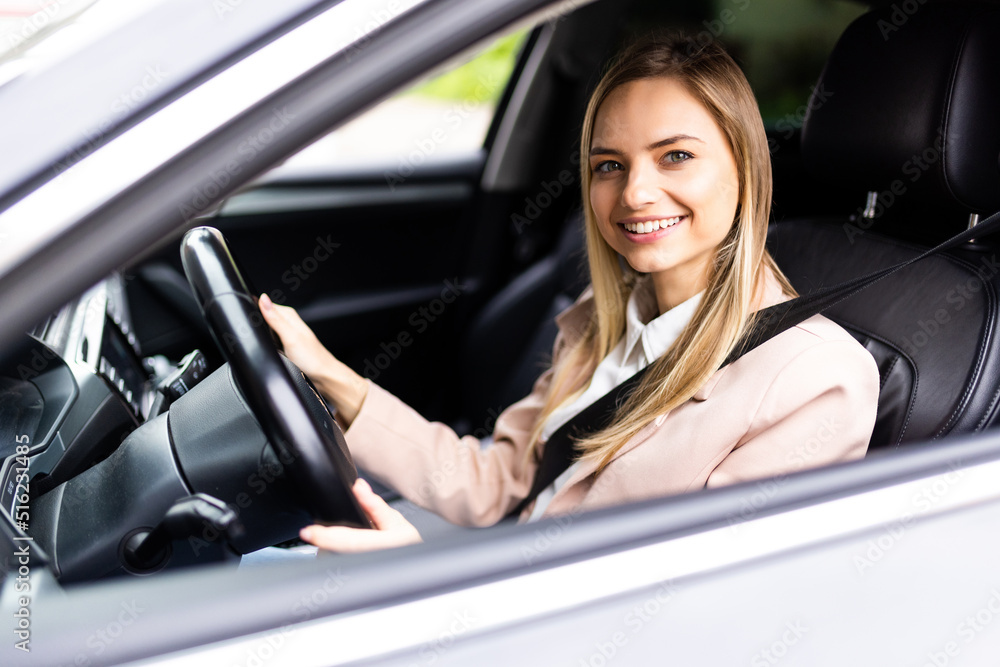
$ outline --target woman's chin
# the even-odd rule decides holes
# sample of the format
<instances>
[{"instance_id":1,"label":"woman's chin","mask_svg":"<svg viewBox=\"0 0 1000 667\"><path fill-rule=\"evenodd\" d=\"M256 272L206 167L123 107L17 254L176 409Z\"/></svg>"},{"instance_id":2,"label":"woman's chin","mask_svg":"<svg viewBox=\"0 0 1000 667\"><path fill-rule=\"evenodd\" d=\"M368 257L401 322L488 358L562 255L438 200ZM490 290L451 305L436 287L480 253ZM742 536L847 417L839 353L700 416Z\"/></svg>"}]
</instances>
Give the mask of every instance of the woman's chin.
<instances>
[{"instance_id":1,"label":"woman's chin","mask_svg":"<svg viewBox=\"0 0 1000 667\"><path fill-rule=\"evenodd\" d=\"M666 258L658 258L638 256L624 256L625 262L636 272L642 274L653 274L671 270L676 267L677 263Z\"/></svg>"}]
</instances>

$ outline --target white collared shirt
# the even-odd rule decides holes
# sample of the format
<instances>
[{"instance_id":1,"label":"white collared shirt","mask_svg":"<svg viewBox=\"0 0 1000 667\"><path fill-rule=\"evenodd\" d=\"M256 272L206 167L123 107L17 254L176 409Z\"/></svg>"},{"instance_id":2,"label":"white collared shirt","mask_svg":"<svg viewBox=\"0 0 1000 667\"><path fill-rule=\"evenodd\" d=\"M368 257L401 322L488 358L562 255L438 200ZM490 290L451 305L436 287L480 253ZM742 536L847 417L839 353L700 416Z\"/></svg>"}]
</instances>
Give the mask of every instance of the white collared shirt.
<instances>
[{"instance_id":1,"label":"white collared shirt","mask_svg":"<svg viewBox=\"0 0 1000 667\"><path fill-rule=\"evenodd\" d=\"M701 292L657 317L658 308L651 279L645 278L633 291L626 306L626 331L619 343L598 366L587 389L573 402L554 411L546 421L541 433L541 439L546 442L558 429L584 409L665 353L673 344L690 321L702 298ZM574 474L581 464L577 460L549 486L539 493L528 521L534 521L540 518L557 492Z\"/></svg>"}]
</instances>

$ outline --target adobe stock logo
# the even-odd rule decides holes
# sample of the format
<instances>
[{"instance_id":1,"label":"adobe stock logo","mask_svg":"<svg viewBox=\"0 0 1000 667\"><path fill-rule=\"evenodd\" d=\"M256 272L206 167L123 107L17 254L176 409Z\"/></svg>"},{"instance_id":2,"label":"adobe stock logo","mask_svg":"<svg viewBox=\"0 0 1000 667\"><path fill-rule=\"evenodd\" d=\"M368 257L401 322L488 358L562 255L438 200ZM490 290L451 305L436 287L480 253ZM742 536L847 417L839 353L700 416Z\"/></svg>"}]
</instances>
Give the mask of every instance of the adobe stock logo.
<instances>
[{"instance_id":1,"label":"adobe stock logo","mask_svg":"<svg viewBox=\"0 0 1000 667\"><path fill-rule=\"evenodd\" d=\"M379 344L381 351L372 358L364 360L362 375L366 378L375 381L392 363L402 355L403 351L415 342L415 336L423 333L446 311L449 305L453 303L469 288L456 277L444 281L439 297L433 299L410 314L407 320L413 331L405 329L399 332L395 338Z\"/></svg>"},{"instance_id":2,"label":"adobe stock logo","mask_svg":"<svg viewBox=\"0 0 1000 667\"><path fill-rule=\"evenodd\" d=\"M877 26L884 40L887 41L896 32L902 28L927 0L904 0L904 2L891 5L892 10L889 16L889 20L881 19L877 22Z\"/></svg>"}]
</instances>

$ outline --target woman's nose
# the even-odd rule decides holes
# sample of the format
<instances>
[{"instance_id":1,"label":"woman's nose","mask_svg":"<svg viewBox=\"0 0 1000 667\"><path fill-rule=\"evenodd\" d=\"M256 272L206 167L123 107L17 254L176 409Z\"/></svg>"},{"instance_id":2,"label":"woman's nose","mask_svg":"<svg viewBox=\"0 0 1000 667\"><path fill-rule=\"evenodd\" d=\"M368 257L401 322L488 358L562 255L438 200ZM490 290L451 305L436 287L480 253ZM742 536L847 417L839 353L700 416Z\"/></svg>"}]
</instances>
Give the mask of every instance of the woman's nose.
<instances>
[{"instance_id":1,"label":"woman's nose","mask_svg":"<svg viewBox=\"0 0 1000 667\"><path fill-rule=\"evenodd\" d=\"M629 170L621 195L621 202L624 207L634 210L639 210L656 202L662 194L656 179L656 175L648 168L644 166L636 166Z\"/></svg>"}]
</instances>

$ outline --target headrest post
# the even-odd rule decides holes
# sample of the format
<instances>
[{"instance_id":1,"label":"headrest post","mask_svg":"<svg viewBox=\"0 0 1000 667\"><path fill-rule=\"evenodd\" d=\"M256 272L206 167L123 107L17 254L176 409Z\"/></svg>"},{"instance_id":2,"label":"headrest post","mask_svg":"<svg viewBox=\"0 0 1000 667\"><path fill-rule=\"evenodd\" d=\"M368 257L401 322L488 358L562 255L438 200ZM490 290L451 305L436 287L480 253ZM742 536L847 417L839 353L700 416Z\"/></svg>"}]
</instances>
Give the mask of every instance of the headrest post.
<instances>
[{"instance_id":1,"label":"headrest post","mask_svg":"<svg viewBox=\"0 0 1000 667\"><path fill-rule=\"evenodd\" d=\"M979 215L975 213L971 213L968 220L968 228L970 229L975 226L979 223ZM974 237L973 239L969 239L968 243L975 244L977 240Z\"/></svg>"},{"instance_id":2,"label":"headrest post","mask_svg":"<svg viewBox=\"0 0 1000 667\"><path fill-rule=\"evenodd\" d=\"M866 197L866 204L863 212L862 217L870 220L875 218L875 213L878 197L878 191L868 191Z\"/></svg>"}]
</instances>

